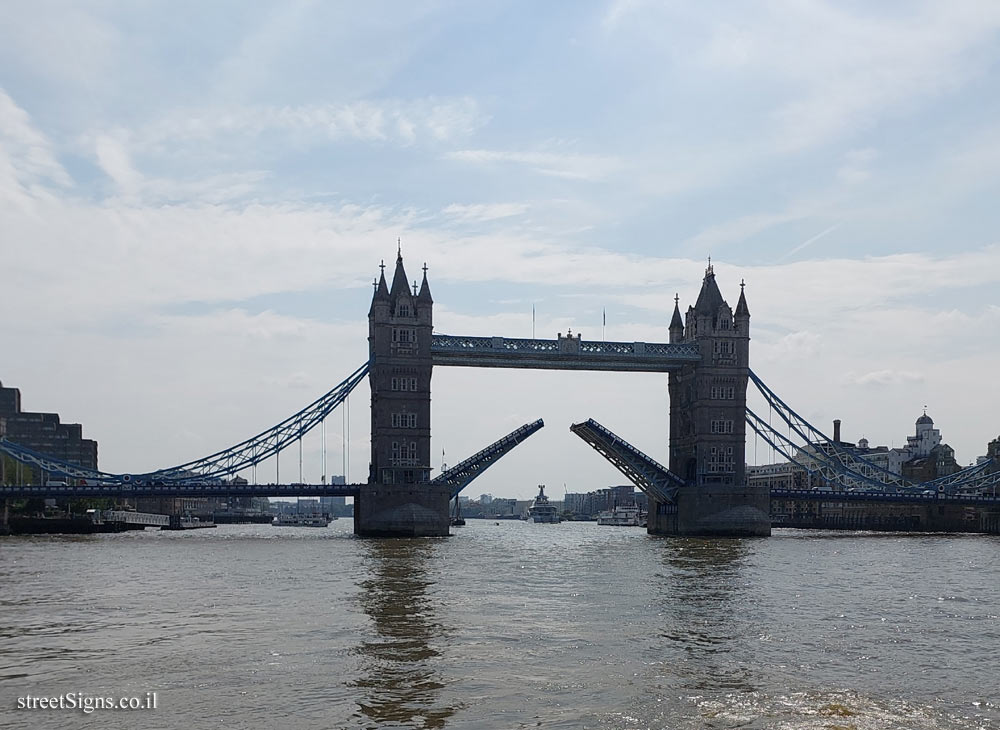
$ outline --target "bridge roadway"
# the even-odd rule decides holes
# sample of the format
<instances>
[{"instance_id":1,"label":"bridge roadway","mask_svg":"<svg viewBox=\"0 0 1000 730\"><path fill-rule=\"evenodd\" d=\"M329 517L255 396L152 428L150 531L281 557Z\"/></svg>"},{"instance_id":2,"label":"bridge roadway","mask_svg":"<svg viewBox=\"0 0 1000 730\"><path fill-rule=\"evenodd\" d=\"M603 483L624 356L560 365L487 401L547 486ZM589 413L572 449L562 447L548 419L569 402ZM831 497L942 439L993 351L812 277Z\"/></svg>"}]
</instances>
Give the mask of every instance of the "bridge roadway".
<instances>
[{"instance_id":1,"label":"bridge roadway","mask_svg":"<svg viewBox=\"0 0 1000 730\"><path fill-rule=\"evenodd\" d=\"M701 362L701 352L697 344L583 341L579 335L562 337L554 340L495 337L469 337L432 334L431 355L434 366L501 367L512 368L642 372L672 372L688 364Z\"/></svg>"},{"instance_id":2,"label":"bridge roadway","mask_svg":"<svg viewBox=\"0 0 1000 730\"><path fill-rule=\"evenodd\" d=\"M204 497L321 497L325 496L358 497L362 484L342 485L306 484L220 484L216 483L134 484L42 486L0 486L0 499L48 498L53 499L66 498L79 499L142 497L189 498Z\"/></svg>"},{"instance_id":3,"label":"bridge roadway","mask_svg":"<svg viewBox=\"0 0 1000 730\"><path fill-rule=\"evenodd\" d=\"M927 494L909 492L900 493L873 491L831 491L819 489L813 490L792 490L771 488L770 493L771 500L842 502L868 502L914 504L945 504L984 505L1000 505L1000 496L966 495L939 493Z\"/></svg>"},{"instance_id":4,"label":"bridge roadway","mask_svg":"<svg viewBox=\"0 0 1000 730\"><path fill-rule=\"evenodd\" d=\"M309 484L256 484L180 483L176 484L131 484L40 486L0 486L0 499L52 498L71 498L178 497L317 497L326 496L357 497L363 484L339 485ZM828 502L865 502L930 504L1000 505L1000 496L903 493L868 491L838 491L770 489L771 500L821 501Z\"/></svg>"}]
</instances>

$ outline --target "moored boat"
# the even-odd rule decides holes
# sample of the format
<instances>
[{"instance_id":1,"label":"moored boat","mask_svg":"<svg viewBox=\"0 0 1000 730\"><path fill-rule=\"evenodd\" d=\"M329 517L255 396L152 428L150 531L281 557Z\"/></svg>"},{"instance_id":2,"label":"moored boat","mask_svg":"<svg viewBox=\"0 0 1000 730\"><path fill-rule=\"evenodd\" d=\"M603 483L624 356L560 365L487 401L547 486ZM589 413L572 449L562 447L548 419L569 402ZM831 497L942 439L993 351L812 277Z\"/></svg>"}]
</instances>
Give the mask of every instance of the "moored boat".
<instances>
[{"instance_id":1,"label":"moored boat","mask_svg":"<svg viewBox=\"0 0 1000 730\"><path fill-rule=\"evenodd\" d=\"M289 526L312 527L327 527L330 521L330 516L323 514L282 514L274 517L272 521L272 526Z\"/></svg>"},{"instance_id":2,"label":"moored boat","mask_svg":"<svg viewBox=\"0 0 1000 730\"><path fill-rule=\"evenodd\" d=\"M455 509L450 521L451 526L465 526L466 522L461 513L461 505L459 497L455 496Z\"/></svg>"},{"instance_id":3,"label":"moored boat","mask_svg":"<svg viewBox=\"0 0 1000 730\"><path fill-rule=\"evenodd\" d=\"M645 512L640 511L639 507L635 505L623 505L621 506L616 506L613 510L600 512L597 519L598 525L611 526L632 526L645 527L647 523L647 516Z\"/></svg>"},{"instance_id":4,"label":"moored boat","mask_svg":"<svg viewBox=\"0 0 1000 730\"><path fill-rule=\"evenodd\" d=\"M528 519L536 523L560 523L561 519L558 514L555 506L550 503L548 498L544 493L544 485L539 485L539 492L531 506L528 509Z\"/></svg>"}]
</instances>

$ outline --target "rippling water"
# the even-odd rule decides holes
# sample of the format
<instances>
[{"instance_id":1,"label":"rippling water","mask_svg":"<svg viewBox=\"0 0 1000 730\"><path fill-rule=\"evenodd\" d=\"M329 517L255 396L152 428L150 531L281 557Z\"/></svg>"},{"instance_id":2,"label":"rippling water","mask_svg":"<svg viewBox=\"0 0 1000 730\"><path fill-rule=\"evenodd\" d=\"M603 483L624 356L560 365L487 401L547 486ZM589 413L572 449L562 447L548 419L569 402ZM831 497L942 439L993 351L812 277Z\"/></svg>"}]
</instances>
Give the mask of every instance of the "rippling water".
<instances>
[{"instance_id":1,"label":"rippling water","mask_svg":"<svg viewBox=\"0 0 1000 730\"><path fill-rule=\"evenodd\" d=\"M0 727L63 727L388 728L1000 728L1000 541L997 537L777 531L769 540L652 539L641 530L576 523L549 525L471 520L450 539L369 541L353 538L350 520L339 520L326 529L223 526L213 530L0 539ZM85 714L68 710L15 710L17 697L75 692L104 696L142 695L157 691L157 710Z\"/></svg>"}]
</instances>

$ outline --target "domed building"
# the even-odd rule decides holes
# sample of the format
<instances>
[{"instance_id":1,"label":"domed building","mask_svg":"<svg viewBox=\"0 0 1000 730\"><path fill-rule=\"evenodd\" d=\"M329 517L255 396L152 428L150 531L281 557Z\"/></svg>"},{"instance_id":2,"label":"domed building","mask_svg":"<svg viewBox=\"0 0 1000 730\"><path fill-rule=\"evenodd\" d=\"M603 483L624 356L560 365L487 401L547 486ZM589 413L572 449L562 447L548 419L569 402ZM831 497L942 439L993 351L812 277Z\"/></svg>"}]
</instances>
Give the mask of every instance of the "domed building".
<instances>
[{"instance_id":1,"label":"domed building","mask_svg":"<svg viewBox=\"0 0 1000 730\"><path fill-rule=\"evenodd\" d=\"M933 419L925 412L915 421L915 434L907 437L907 449L911 458L902 465L902 475L913 482L925 482L957 472L960 468L955 458L954 450L948 445L942 443L940 430L935 428Z\"/></svg>"}]
</instances>

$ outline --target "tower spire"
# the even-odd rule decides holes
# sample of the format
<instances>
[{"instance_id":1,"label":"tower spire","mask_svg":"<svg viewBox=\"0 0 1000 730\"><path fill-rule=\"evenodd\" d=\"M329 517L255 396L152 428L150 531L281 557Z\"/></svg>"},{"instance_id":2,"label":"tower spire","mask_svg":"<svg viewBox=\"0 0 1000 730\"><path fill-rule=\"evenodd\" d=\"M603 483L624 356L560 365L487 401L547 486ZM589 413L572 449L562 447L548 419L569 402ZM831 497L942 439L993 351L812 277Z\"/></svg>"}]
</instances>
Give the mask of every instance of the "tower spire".
<instances>
[{"instance_id":1,"label":"tower spire","mask_svg":"<svg viewBox=\"0 0 1000 730\"><path fill-rule=\"evenodd\" d=\"M373 281L374 289L372 304L372 308L369 313L370 316L374 309L376 302L380 301L387 302L389 298L389 292L384 274L385 266L384 259L380 264L380 274L377 280Z\"/></svg>"},{"instance_id":2,"label":"tower spire","mask_svg":"<svg viewBox=\"0 0 1000 730\"><path fill-rule=\"evenodd\" d=\"M745 295L745 280L741 279L740 288L741 286L741 292L734 315L737 317L749 318L750 314Z\"/></svg>"},{"instance_id":3,"label":"tower spire","mask_svg":"<svg viewBox=\"0 0 1000 730\"><path fill-rule=\"evenodd\" d=\"M397 259L389 292L394 301L398 297L401 292L409 293L409 287L401 253L401 244L399 239L397 239L398 250L397 251Z\"/></svg>"},{"instance_id":4,"label":"tower spire","mask_svg":"<svg viewBox=\"0 0 1000 730\"><path fill-rule=\"evenodd\" d=\"M683 338L684 324L679 309L679 294L675 293L675 306L668 330L670 334L670 343L679 343Z\"/></svg>"},{"instance_id":5,"label":"tower spire","mask_svg":"<svg viewBox=\"0 0 1000 730\"><path fill-rule=\"evenodd\" d=\"M427 276L428 267L426 261L422 267L423 273L423 277L417 297L418 301L421 302L432 303L433 301L430 291Z\"/></svg>"}]
</instances>

